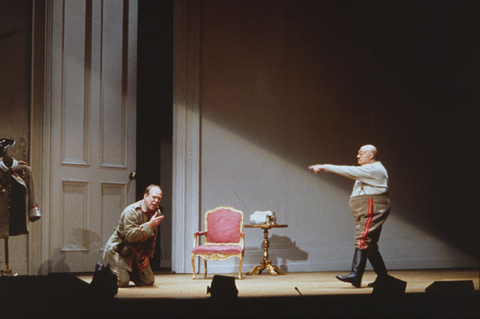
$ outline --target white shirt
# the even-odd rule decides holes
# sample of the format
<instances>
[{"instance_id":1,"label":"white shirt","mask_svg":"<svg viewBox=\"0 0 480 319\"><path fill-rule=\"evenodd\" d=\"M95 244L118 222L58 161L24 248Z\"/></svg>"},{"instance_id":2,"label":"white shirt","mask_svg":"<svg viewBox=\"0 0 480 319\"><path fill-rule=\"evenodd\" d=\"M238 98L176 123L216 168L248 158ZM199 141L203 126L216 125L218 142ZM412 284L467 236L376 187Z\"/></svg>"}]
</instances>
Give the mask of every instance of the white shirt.
<instances>
[{"instance_id":1,"label":"white shirt","mask_svg":"<svg viewBox=\"0 0 480 319\"><path fill-rule=\"evenodd\" d=\"M350 197L365 195L371 195L388 194L388 174L384 166L378 161L371 164L367 164L360 166L349 166L324 164L325 172L331 172L355 180L355 183Z\"/></svg>"}]
</instances>

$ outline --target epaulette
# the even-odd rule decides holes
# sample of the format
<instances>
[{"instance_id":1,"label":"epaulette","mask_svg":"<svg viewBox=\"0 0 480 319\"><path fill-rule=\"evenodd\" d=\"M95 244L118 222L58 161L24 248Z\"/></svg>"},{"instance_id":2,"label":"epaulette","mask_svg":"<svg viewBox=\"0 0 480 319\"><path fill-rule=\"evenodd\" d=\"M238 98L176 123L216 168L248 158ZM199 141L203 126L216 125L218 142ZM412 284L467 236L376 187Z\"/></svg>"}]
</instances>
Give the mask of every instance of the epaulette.
<instances>
[{"instance_id":1,"label":"epaulette","mask_svg":"<svg viewBox=\"0 0 480 319\"><path fill-rule=\"evenodd\" d=\"M23 161L18 161L19 164L21 164L29 166L29 164L27 162Z\"/></svg>"}]
</instances>

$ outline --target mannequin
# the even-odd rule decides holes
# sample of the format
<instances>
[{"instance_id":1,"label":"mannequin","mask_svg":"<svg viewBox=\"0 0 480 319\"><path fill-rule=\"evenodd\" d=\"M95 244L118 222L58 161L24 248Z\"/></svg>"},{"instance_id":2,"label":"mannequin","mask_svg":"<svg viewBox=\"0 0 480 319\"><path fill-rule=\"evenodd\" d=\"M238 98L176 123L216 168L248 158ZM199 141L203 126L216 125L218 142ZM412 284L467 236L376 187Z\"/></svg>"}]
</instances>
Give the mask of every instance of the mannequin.
<instances>
[{"instance_id":1,"label":"mannequin","mask_svg":"<svg viewBox=\"0 0 480 319\"><path fill-rule=\"evenodd\" d=\"M8 155L6 153L6 149L7 147L15 145L15 141L9 139L3 138L1 139L0 140L0 157L2 157L2 160L6 166L10 168L11 167L13 163L13 159Z\"/></svg>"},{"instance_id":2,"label":"mannequin","mask_svg":"<svg viewBox=\"0 0 480 319\"><path fill-rule=\"evenodd\" d=\"M37 206L34 189L32 172L30 166L24 162L18 161L7 154L6 149L7 147L15 145L15 141L10 139L0 138L0 238L4 238L5 242L5 270L1 270L0 275L12 275L9 265L8 252L8 240L9 236L15 236L29 233L29 222L33 222L37 220L41 217L40 212Z\"/></svg>"}]
</instances>

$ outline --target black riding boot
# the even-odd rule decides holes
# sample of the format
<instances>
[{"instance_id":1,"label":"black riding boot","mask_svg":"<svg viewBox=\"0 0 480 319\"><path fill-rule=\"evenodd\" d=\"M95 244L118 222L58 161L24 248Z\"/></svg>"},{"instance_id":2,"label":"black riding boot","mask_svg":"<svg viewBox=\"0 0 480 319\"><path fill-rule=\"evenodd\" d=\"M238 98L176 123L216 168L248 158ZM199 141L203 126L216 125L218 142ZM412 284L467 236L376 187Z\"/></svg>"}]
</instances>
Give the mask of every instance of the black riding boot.
<instances>
[{"instance_id":1,"label":"black riding boot","mask_svg":"<svg viewBox=\"0 0 480 319\"><path fill-rule=\"evenodd\" d=\"M365 267L367 259L367 249L362 249L356 248L352 264L352 269L350 274L345 276L341 275L337 275L336 278L344 282L350 282L354 287L360 288Z\"/></svg>"},{"instance_id":2,"label":"black riding boot","mask_svg":"<svg viewBox=\"0 0 480 319\"><path fill-rule=\"evenodd\" d=\"M374 271L377 275L375 282L369 283L368 286L371 287L375 286L375 284L383 280L384 280L388 279L389 275L388 275L386 267L382 257L378 250L373 251L368 257L368 259L372 266Z\"/></svg>"}]
</instances>

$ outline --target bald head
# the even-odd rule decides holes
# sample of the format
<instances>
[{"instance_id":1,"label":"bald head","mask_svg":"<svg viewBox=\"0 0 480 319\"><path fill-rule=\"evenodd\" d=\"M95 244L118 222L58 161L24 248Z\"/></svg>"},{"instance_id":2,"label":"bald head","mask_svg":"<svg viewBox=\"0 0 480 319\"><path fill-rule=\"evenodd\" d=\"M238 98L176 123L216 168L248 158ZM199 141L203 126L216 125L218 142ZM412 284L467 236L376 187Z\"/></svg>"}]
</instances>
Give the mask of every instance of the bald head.
<instances>
[{"instance_id":1,"label":"bald head","mask_svg":"<svg viewBox=\"0 0 480 319\"><path fill-rule=\"evenodd\" d=\"M366 144L368 145L363 145L359 150L357 156L357 160L359 165L371 164L372 163L376 162L377 151L376 147L370 144Z\"/></svg>"},{"instance_id":2,"label":"bald head","mask_svg":"<svg viewBox=\"0 0 480 319\"><path fill-rule=\"evenodd\" d=\"M363 151L372 153L373 154L373 158L376 159L377 152L377 148L374 145L368 144L363 146L360 148L364 150Z\"/></svg>"}]
</instances>

